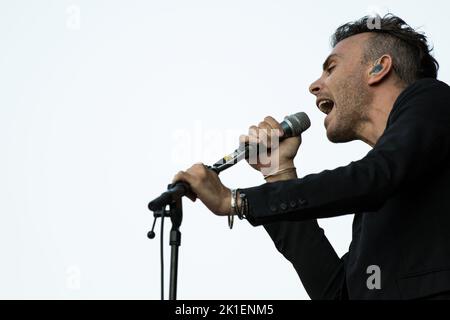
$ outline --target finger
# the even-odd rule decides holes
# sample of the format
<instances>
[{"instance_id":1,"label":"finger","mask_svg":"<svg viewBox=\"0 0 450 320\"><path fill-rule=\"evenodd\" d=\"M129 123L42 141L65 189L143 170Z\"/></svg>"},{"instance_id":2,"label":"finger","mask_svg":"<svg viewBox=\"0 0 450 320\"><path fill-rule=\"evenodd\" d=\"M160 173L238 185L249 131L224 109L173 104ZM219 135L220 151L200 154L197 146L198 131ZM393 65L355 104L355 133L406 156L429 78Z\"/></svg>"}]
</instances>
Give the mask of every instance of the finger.
<instances>
[{"instance_id":1,"label":"finger","mask_svg":"<svg viewBox=\"0 0 450 320\"><path fill-rule=\"evenodd\" d=\"M255 145L260 143L260 138L259 140L258 136L257 136L251 135L253 136L249 136L249 138L248 143L251 144L255 144Z\"/></svg>"},{"instance_id":2,"label":"finger","mask_svg":"<svg viewBox=\"0 0 450 320\"><path fill-rule=\"evenodd\" d=\"M251 144L255 144L259 143L259 137L258 139L259 131L259 130L257 126L251 126L249 129L249 143Z\"/></svg>"},{"instance_id":3,"label":"finger","mask_svg":"<svg viewBox=\"0 0 450 320\"><path fill-rule=\"evenodd\" d=\"M206 166L201 162L198 162L194 164L187 170L185 171L188 172L191 170L198 170L198 169Z\"/></svg>"},{"instance_id":4,"label":"finger","mask_svg":"<svg viewBox=\"0 0 450 320\"><path fill-rule=\"evenodd\" d=\"M239 140L239 147L241 148L245 146L247 144L249 144L250 138L248 135L240 135Z\"/></svg>"},{"instance_id":5,"label":"finger","mask_svg":"<svg viewBox=\"0 0 450 320\"><path fill-rule=\"evenodd\" d=\"M257 136L258 131L258 127L254 125L253 125L249 127L248 135L251 136Z\"/></svg>"},{"instance_id":6,"label":"finger","mask_svg":"<svg viewBox=\"0 0 450 320\"><path fill-rule=\"evenodd\" d=\"M187 173L199 180L204 180L207 176L207 170L208 170L204 164L202 163L197 163L187 170Z\"/></svg>"},{"instance_id":7,"label":"finger","mask_svg":"<svg viewBox=\"0 0 450 320\"><path fill-rule=\"evenodd\" d=\"M247 135L240 135L239 138L239 144L244 144L249 141L249 136Z\"/></svg>"},{"instance_id":8,"label":"finger","mask_svg":"<svg viewBox=\"0 0 450 320\"><path fill-rule=\"evenodd\" d=\"M263 121L258 124L258 128L261 130L262 129L266 130L267 132L271 131L269 130L273 128L269 125L270 124L264 121Z\"/></svg>"},{"instance_id":9,"label":"finger","mask_svg":"<svg viewBox=\"0 0 450 320\"><path fill-rule=\"evenodd\" d=\"M174 177L172 180L172 184L179 181L185 182L189 184L191 184L193 181L193 176L187 172L183 171L179 171Z\"/></svg>"},{"instance_id":10,"label":"finger","mask_svg":"<svg viewBox=\"0 0 450 320\"><path fill-rule=\"evenodd\" d=\"M268 116L264 118L264 121L268 123L271 127L272 129L280 131L278 133L278 134L280 137L283 133L283 131L281 126L279 122L272 117L270 116Z\"/></svg>"},{"instance_id":11,"label":"finger","mask_svg":"<svg viewBox=\"0 0 450 320\"><path fill-rule=\"evenodd\" d=\"M280 130L276 124L272 124L266 121L264 121L260 123L260 130L265 130L265 134L269 136L270 137L275 137L279 136L279 134Z\"/></svg>"},{"instance_id":12,"label":"finger","mask_svg":"<svg viewBox=\"0 0 450 320\"><path fill-rule=\"evenodd\" d=\"M184 182L188 183L190 187L186 195L191 201L195 202L197 197L197 195L192 191L192 187L191 186L194 178L191 174L187 173L189 172L179 171L174 177L172 181L172 185L173 184L176 182Z\"/></svg>"},{"instance_id":13,"label":"finger","mask_svg":"<svg viewBox=\"0 0 450 320\"><path fill-rule=\"evenodd\" d=\"M272 133L272 127L267 123L263 121L264 122L260 122L258 126L259 128L258 137L261 144L261 142L265 145L270 145L271 141Z\"/></svg>"}]
</instances>

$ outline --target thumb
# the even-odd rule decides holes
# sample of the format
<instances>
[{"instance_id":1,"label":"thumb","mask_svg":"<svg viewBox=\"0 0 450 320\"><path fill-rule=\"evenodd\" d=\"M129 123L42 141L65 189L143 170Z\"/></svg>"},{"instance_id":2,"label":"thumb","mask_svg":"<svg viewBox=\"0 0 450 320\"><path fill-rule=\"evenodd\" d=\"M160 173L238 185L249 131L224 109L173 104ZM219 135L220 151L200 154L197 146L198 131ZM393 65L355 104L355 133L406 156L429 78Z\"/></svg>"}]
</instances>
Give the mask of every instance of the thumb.
<instances>
[{"instance_id":1,"label":"thumb","mask_svg":"<svg viewBox=\"0 0 450 320\"><path fill-rule=\"evenodd\" d=\"M186 195L191 201L195 202L197 198L197 197L196 193L192 191L191 182L193 178L189 173L183 171L179 171L174 177L172 180L172 184L173 184L177 182L184 182L188 184L189 188L189 189Z\"/></svg>"}]
</instances>

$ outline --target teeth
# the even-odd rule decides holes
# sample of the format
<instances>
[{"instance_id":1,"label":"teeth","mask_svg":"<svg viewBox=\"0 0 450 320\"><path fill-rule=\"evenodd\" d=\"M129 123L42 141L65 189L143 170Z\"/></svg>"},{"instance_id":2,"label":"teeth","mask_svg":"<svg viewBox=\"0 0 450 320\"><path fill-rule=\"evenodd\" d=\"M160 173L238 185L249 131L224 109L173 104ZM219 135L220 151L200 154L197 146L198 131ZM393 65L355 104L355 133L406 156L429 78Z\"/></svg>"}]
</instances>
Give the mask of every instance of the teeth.
<instances>
[{"instance_id":1,"label":"teeth","mask_svg":"<svg viewBox=\"0 0 450 320\"><path fill-rule=\"evenodd\" d=\"M319 103L319 107L323 112L328 114L330 112L334 105L333 101L326 99L324 100L323 100Z\"/></svg>"},{"instance_id":2,"label":"teeth","mask_svg":"<svg viewBox=\"0 0 450 320\"><path fill-rule=\"evenodd\" d=\"M325 104L332 104L332 101L330 100L323 100L319 103L319 107L321 107Z\"/></svg>"}]
</instances>

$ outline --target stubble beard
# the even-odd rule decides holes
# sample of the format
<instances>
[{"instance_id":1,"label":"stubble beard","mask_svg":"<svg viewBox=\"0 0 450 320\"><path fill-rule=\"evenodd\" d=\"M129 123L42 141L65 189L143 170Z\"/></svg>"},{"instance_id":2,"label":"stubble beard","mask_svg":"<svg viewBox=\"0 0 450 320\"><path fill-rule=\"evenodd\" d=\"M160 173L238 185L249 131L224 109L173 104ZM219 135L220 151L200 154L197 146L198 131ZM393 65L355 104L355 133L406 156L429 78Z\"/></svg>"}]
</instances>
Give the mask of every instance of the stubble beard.
<instances>
[{"instance_id":1,"label":"stubble beard","mask_svg":"<svg viewBox=\"0 0 450 320\"><path fill-rule=\"evenodd\" d=\"M367 120L367 110L373 98L364 85L362 78L348 78L341 81L338 89L335 95L337 107L335 112L333 121L334 125L327 128L327 136L330 141L336 143L343 143L359 139L359 130L364 122Z\"/></svg>"}]
</instances>

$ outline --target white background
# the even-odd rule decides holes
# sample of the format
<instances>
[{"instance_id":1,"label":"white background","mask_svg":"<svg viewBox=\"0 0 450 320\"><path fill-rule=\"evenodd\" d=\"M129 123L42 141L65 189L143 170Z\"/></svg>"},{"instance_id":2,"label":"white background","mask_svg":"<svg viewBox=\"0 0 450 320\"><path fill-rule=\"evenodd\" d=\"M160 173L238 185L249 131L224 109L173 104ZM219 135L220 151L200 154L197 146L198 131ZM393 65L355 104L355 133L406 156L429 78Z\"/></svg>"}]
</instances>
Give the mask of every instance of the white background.
<instances>
[{"instance_id":1,"label":"white background","mask_svg":"<svg viewBox=\"0 0 450 320\"><path fill-rule=\"evenodd\" d=\"M159 222L155 240L145 238L154 219L146 207L149 200L161 193L177 171L199 161L210 164L236 147L238 136L270 114L277 118L300 111L308 112L313 125L303 136L303 144L296 163L300 176L347 164L365 155L369 148L361 142L335 145L326 140L323 118L307 88L321 73L321 65L330 50L329 38L337 26L377 10L381 13L393 12L427 33L435 48L435 55L441 64L440 79L449 81L448 2L444 1L338 1L103 1L96 0L49 1L0 1L0 298L119 299L160 299ZM291 265L277 251L262 227L253 228L245 221L236 221L234 230L228 230L226 218L214 216L201 204L185 201L180 253L178 298L183 299L309 299ZM339 255L346 253L351 237L352 215L319 221ZM263 183L263 179L244 162L220 175L228 187L247 187ZM166 268L169 264L169 240L165 238Z\"/></svg>"}]
</instances>

